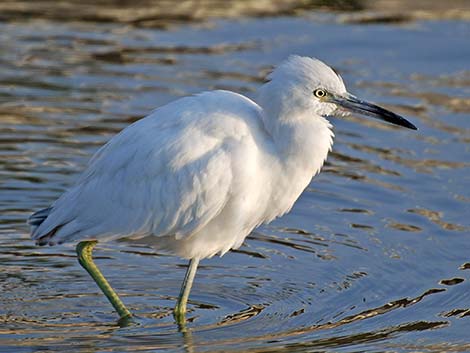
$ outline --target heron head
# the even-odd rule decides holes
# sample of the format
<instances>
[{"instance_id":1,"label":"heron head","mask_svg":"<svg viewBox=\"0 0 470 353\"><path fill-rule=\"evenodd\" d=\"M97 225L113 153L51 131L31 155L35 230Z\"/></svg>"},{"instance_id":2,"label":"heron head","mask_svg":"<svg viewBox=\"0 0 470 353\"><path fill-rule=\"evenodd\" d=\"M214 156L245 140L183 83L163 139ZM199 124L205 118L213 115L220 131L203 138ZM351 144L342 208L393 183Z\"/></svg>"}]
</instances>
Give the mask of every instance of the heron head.
<instances>
[{"instance_id":1,"label":"heron head","mask_svg":"<svg viewBox=\"0 0 470 353\"><path fill-rule=\"evenodd\" d=\"M340 75L327 65L318 59L297 56L293 55L276 69L269 77L273 81L269 83L278 86L276 91L282 91L285 97L284 101L289 102L291 106L297 106L301 109L307 109L322 117L333 116L342 116L354 113L375 118L397 125L416 130L417 129L414 125L404 118L386 109L372 103L362 100L347 92L343 81Z\"/></svg>"}]
</instances>

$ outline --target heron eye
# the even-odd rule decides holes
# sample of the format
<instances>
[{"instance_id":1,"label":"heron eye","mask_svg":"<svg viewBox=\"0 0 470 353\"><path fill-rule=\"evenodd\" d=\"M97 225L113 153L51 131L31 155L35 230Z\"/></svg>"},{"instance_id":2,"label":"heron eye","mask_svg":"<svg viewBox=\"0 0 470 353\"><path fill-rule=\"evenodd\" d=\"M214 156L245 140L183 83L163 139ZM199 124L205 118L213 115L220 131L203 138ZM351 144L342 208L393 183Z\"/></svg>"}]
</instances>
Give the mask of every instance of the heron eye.
<instances>
[{"instance_id":1,"label":"heron eye","mask_svg":"<svg viewBox=\"0 0 470 353\"><path fill-rule=\"evenodd\" d=\"M327 94L327 92L323 89L317 89L313 91L314 96L318 98L322 98L326 96Z\"/></svg>"}]
</instances>

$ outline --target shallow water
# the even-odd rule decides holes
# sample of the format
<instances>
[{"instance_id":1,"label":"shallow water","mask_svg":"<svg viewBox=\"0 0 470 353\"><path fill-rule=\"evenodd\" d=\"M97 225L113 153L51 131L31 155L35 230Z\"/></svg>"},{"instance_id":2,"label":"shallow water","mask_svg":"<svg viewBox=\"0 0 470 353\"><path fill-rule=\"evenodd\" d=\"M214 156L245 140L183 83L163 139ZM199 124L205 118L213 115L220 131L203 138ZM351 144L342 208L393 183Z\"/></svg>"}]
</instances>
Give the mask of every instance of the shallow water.
<instances>
[{"instance_id":1,"label":"shallow water","mask_svg":"<svg viewBox=\"0 0 470 353\"><path fill-rule=\"evenodd\" d=\"M96 18L62 17L44 15L0 16L0 352L74 351L79 352L140 351L190 352L288 352L469 351L470 289L470 192L470 44L470 23L463 19L433 16L428 19L377 16L375 21L358 13L306 10L273 17L247 17L198 19L184 18L146 27L135 21L99 20L98 7ZM48 205L73 182L95 150L119 130L161 105L180 96L220 87L252 96L271 67L292 53L316 56L333 65L342 75L352 93L384 105L406 116L419 127L418 133L359 118L333 119L336 137L334 148L321 174L317 176L288 215L256 230L239 250L202 262L191 295L186 332L181 332L170 315L185 271L185 261L166 256L139 245L123 242L101 244L96 252L97 262L137 318L139 324L120 328L111 307L76 261L73 245L37 248L29 238L25 220L32 211Z\"/></svg>"}]
</instances>

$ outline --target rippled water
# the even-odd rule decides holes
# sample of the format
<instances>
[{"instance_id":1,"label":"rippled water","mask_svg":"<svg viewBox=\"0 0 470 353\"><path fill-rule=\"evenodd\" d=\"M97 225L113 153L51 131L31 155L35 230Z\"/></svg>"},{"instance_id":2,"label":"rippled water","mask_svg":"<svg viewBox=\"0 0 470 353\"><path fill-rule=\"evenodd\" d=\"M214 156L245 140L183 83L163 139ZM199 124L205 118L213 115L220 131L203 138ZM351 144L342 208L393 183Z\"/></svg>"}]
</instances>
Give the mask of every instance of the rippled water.
<instances>
[{"instance_id":1,"label":"rippled water","mask_svg":"<svg viewBox=\"0 0 470 353\"><path fill-rule=\"evenodd\" d=\"M74 352L136 351L201 352L386 351L415 352L470 351L470 280L470 157L470 23L460 19L411 19L363 21L347 14L309 11L284 16L191 21L181 18L170 26L140 26L123 21L49 17L0 17L0 352L60 351L68 349ZM229 89L252 96L271 67L293 53L318 57L338 68L352 93L388 106L409 118L421 129L415 132L359 118L334 119L336 138L334 149L322 173L317 176L288 215L254 232L240 250L201 263L191 295L188 330L180 333L171 313L187 264L178 258L161 255L146 247L123 242L101 244L96 252L97 261L140 324L121 328L111 307L76 261L73 244L47 248L37 248L29 238L25 220L32 211L48 205L75 180L93 152L119 130L160 105L184 95L215 88Z\"/></svg>"}]
</instances>

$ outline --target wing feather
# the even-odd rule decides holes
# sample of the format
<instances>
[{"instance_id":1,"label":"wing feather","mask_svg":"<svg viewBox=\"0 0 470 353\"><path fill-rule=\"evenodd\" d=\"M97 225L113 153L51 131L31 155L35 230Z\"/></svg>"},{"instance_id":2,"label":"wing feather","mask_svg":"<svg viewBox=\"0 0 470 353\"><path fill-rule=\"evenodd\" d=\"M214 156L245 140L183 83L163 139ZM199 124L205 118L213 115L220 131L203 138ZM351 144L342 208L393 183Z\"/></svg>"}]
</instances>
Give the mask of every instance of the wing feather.
<instances>
[{"instance_id":1,"label":"wing feather","mask_svg":"<svg viewBox=\"0 0 470 353\"><path fill-rule=\"evenodd\" d=\"M232 175L230 141L241 138L246 131L238 126L235 117L232 122L225 114L223 124L213 122L219 118L216 113L208 114L203 99L199 96L181 99L154 111L151 115L133 124L112 139L97 152L76 184L58 199L52 206L48 218L34 230L33 239L40 239L52 234L47 240L52 244L78 239L110 239L124 237L140 238L150 235L159 236L172 235L180 239L196 232L221 212L231 195L234 176Z\"/></svg>"}]
</instances>

